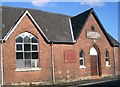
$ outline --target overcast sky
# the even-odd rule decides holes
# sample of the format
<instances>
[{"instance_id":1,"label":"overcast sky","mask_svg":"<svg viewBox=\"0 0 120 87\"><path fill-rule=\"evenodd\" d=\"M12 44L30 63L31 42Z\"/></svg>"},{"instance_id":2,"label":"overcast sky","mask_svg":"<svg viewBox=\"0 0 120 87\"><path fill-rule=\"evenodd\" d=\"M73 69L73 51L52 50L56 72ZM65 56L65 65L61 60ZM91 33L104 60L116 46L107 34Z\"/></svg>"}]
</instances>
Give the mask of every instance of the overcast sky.
<instances>
[{"instance_id":1,"label":"overcast sky","mask_svg":"<svg viewBox=\"0 0 120 87\"><path fill-rule=\"evenodd\" d=\"M19 7L30 8L39 9L45 11L57 13L69 15L73 16L78 14L93 7L101 22L105 28L107 32L111 34L114 38L118 40L118 2L92 2L95 1L100 1L98 0L83 0L86 1L92 1L90 2L78 2L81 1L82 0L78 0L79 1L77 2L52 2L49 0L29 0L29 2L16 2L13 0L11 1L13 2L6 2L10 0L4 0L4 3L2 0L2 5L9 6ZM117 1L119 0L115 0L113 1ZM78 1L76 0L74 0L74 1ZM45 2L40 2L43 1ZM112 1L114 0L110 0Z\"/></svg>"}]
</instances>

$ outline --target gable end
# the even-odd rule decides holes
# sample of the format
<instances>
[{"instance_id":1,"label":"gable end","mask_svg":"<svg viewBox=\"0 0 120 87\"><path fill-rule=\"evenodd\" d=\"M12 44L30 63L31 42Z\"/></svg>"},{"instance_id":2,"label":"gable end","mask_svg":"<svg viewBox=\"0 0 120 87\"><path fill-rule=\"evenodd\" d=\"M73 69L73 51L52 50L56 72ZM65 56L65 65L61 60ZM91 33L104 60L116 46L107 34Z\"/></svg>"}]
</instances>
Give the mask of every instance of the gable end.
<instances>
[{"instance_id":1,"label":"gable end","mask_svg":"<svg viewBox=\"0 0 120 87\"><path fill-rule=\"evenodd\" d=\"M34 25L35 25L39 32L43 37L46 42L49 43L50 41L47 37L43 32L36 22L33 18L31 14L30 14L28 10L26 10L21 16L15 24L14 27L12 27L3 39L4 40L6 41L16 28L25 16L27 15L30 19Z\"/></svg>"}]
</instances>

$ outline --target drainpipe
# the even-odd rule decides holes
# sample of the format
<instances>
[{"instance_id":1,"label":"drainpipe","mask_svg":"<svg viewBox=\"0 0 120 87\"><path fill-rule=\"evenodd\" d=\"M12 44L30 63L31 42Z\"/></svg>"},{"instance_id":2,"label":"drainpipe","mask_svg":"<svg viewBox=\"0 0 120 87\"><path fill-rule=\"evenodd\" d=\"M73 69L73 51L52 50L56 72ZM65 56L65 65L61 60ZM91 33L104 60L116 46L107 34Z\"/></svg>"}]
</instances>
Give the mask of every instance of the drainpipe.
<instances>
[{"instance_id":1,"label":"drainpipe","mask_svg":"<svg viewBox=\"0 0 120 87\"><path fill-rule=\"evenodd\" d=\"M114 45L113 49L114 61L114 74L116 77L116 56L115 45Z\"/></svg>"},{"instance_id":2,"label":"drainpipe","mask_svg":"<svg viewBox=\"0 0 120 87\"><path fill-rule=\"evenodd\" d=\"M55 74L54 71L55 73L54 68L54 51L53 44L53 40L51 43L51 51L52 63L52 81L54 86L55 82Z\"/></svg>"},{"instance_id":3,"label":"drainpipe","mask_svg":"<svg viewBox=\"0 0 120 87\"><path fill-rule=\"evenodd\" d=\"M1 49L0 48L1 54L0 52L1 56L1 78L2 82L1 85L5 84L3 82L3 63L2 50L2 45L3 41L4 40L0 39L0 43Z\"/></svg>"}]
</instances>

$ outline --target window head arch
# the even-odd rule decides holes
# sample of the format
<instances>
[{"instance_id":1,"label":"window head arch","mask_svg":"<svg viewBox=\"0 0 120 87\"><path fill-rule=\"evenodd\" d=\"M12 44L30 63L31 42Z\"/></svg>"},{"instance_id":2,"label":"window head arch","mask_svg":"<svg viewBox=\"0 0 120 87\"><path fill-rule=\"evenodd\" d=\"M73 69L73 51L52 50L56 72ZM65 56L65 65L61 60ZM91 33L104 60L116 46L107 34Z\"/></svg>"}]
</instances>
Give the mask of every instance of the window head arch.
<instances>
[{"instance_id":1,"label":"window head arch","mask_svg":"<svg viewBox=\"0 0 120 87\"><path fill-rule=\"evenodd\" d=\"M39 62L38 58L39 60L38 55L38 41L37 36L36 38L33 34L26 32L25 32L21 34L16 37L16 62L17 68L37 68L38 66L38 60ZM35 38L35 40L33 43L32 39Z\"/></svg>"},{"instance_id":2,"label":"window head arch","mask_svg":"<svg viewBox=\"0 0 120 87\"><path fill-rule=\"evenodd\" d=\"M98 55L96 48L94 47L95 46L91 47L90 51L90 55Z\"/></svg>"},{"instance_id":3,"label":"window head arch","mask_svg":"<svg viewBox=\"0 0 120 87\"><path fill-rule=\"evenodd\" d=\"M84 57L84 54L83 50L80 50L80 57Z\"/></svg>"}]
</instances>

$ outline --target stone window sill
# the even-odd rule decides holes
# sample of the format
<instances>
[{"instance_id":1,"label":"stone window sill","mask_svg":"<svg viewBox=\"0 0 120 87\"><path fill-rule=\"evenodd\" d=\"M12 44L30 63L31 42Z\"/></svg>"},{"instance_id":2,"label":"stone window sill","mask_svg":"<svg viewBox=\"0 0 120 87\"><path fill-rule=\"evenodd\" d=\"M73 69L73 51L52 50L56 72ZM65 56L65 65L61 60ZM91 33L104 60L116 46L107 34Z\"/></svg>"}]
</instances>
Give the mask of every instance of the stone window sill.
<instances>
[{"instance_id":1,"label":"stone window sill","mask_svg":"<svg viewBox=\"0 0 120 87\"><path fill-rule=\"evenodd\" d=\"M106 65L106 67L110 67L110 65Z\"/></svg>"},{"instance_id":2,"label":"stone window sill","mask_svg":"<svg viewBox=\"0 0 120 87\"><path fill-rule=\"evenodd\" d=\"M80 66L80 68L86 68L86 66Z\"/></svg>"},{"instance_id":3,"label":"stone window sill","mask_svg":"<svg viewBox=\"0 0 120 87\"><path fill-rule=\"evenodd\" d=\"M42 69L40 68L19 68L15 69L15 71L19 72L32 71L38 71Z\"/></svg>"}]
</instances>

